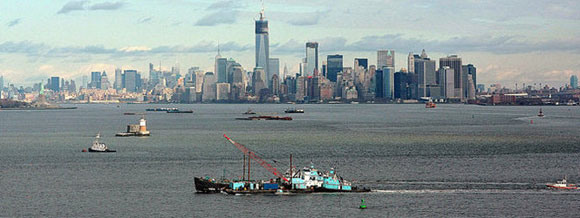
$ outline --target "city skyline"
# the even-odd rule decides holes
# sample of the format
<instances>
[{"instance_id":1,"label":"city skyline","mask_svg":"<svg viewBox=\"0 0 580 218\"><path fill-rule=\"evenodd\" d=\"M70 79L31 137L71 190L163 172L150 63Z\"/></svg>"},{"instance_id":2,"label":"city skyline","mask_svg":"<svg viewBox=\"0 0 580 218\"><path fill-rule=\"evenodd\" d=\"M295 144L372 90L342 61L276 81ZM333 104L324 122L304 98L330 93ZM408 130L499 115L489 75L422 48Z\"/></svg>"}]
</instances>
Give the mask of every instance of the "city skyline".
<instances>
[{"instance_id":1,"label":"city skyline","mask_svg":"<svg viewBox=\"0 0 580 218\"><path fill-rule=\"evenodd\" d=\"M376 65L377 51L387 49L395 51L395 70L407 67L406 55L410 52L417 53L424 47L434 59L457 53L467 63L472 63L478 67L478 83L499 83L509 87L516 83L543 83L558 87L568 83L570 76L579 74L577 61L580 44L574 36L579 35L577 10L580 4L572 1L554 3L513 1L495 10L493 1L456 3L449 1L435 3L419 1L407 4L385 1L375 1L351 7L344 1L337 1L331 9L322 2L312 1L307 2L295 1L291 6L278 1L267 1L265 5L270 31L270 57L280 58L279 67L288 65L290 73L298 72L306 41L319 42L319 60L326 60L326 55L339 54L344 56L345 67L349 67L355 57L363 57L370 60L369 65ZM42 81L53 75L74 80L93 71L107 71L111 78L115 68L135 69L143 73L147 72L148 64L161 62L165 69L169 69L178 61L182 72L193 65L212 73L219 42L222 57L233 58L244 66L245 70L251 71L254 65L253 27L261 6L259 1L151 1L146 4L139 4L135 1L81 1L26 2L2 1L1 8L27 8L27 11L9 10L0 19L5 33L0 44L0 73L6 82L28 85ZM401 13L410 9L423 13L410 20ZM376 18L376 12L389 9L394 13L385 16L392 19ZM512 13L510 9L526 7L525 12ZM451 21L459 28L452 28L443 24ZM449 7L445 13L436 13L445 6ZM199 16L185 16L193 10ZM477 17L467 12L478 10ZM426 24L437 28L424 29ZM174 13L163 12L164 8Z\"/></svg>"}]
</instances>

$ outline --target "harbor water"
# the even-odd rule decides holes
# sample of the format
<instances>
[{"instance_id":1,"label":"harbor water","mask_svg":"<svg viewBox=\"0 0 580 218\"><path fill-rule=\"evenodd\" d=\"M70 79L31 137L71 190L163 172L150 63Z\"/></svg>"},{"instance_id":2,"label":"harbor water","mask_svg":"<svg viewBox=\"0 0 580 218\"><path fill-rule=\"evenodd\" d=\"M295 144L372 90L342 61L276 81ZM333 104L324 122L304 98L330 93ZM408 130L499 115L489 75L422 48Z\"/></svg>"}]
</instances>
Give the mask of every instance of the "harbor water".
<instances>
[{"instance_id":1,"label":"harbor water","mask_svg":"<svg viewBox=\"0 0 580 218\"><path fill-rule=\"evenodd\" d=\"M454 105L441 104L431 110L422 105L368 105L364 104L304 105L195 104L190 105L102 104L80 104L76 110L0 111L0 217L227 217L231 216L254 217L288 216L293 217L477 217L501 216L550 217L575 217L580 210L580 190L560 191L546 189L545 184L568 176L568 182L580 183L580 107L555 106L542 108L545 118L536 117L539 107ZM320 170L335 169L340 176L356 185L373 189L370 193L276 195L253 195L195 194L193 176L235 179L242 177L243 154L223 138L223 133L247 147L282 171L288 168L290 153L294 164L304 168L312 163ZM195 110L193 114L182 113L147 112L147 130L151 131L150 137L115 137L115 133L125 131L127 125L137 123L142 116L122 115L126 112L142 112L153 107L176 107L182 110ZM117 153L83 153L98 132L105 143ZM257 120L235 120L252 115L242 115L249 107L259 115L291 116L293 121ZM276 177L253 161L251 179L271 179ZM287 107L305 109L305 114L283 114ZM367 210L359 210L361 198L365 199Z\"/></svg>"}]
</instances>

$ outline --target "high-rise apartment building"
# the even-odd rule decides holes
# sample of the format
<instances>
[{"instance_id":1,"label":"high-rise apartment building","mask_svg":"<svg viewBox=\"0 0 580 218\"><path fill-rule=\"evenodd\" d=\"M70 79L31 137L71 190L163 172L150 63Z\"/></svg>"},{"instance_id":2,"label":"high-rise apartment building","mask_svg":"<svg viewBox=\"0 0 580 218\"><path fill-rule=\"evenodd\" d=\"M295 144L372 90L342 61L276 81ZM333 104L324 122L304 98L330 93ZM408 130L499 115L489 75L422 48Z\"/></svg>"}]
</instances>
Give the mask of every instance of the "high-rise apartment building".
<instances>
[{"instance_id":1,"label":"high-rise apartment building","mask_svg":"<svg viewBox=\"0 0 580 218\"><path fill-rule=\"evenodd\" d=\"M576 75L572 75L570 78L570 85L572 89L577 89L578 87L578 77Z\"/></svg>"}]
</instances>

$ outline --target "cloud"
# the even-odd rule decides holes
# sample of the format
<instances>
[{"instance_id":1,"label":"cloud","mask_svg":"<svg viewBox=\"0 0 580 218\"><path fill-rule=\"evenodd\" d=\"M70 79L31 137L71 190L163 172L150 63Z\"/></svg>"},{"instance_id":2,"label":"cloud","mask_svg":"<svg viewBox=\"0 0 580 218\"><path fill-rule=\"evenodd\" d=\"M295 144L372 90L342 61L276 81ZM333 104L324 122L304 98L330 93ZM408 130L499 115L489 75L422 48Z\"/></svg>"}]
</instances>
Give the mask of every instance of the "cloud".
<instances>
[{"instance_id":1,"label":"cloud","mask_svg":"<svg viewBox=\"0 0 580 218\"><path fill-rule=\"evenodd\" d=\"M199 53L212 52L216 51L217 46L214 42L206 41L202 41L193 45L184 45L162 46L155 47L141 46L128 46L117 48L107 48L102 45L74 46L55 47L40 43L35 43L28 41L15 42L9 41L0 44L0 54L23 54L32 57L36 57L40 56L45 57L67 57L81 54L96 55L128 56L135 55L167 54L184 53ZM250 50L254 47L248 44L242 45L236 42L228 42L220 44L220 49L223 51L246 51Z\"/></svg>"},{"instance_id":2,"label":"cloud","mask_svg":"<svg viewBox=\"0 0 580 218\"><path fill-rule=\"evenodd\" d=\"M125 3L120 1L114 2L104 2L96 3L92 5L88 6L89 2L88 0L74 0L76 1L71 1L65 4L57 13L58 14L65 14L74 11L79 11L92 10L90 11L99 10L117 10L121 8L125 5Z\"/></svg>"},{"instance_id":3,"label":"cloud","mask_svg":"<svg viewBox=\"0 0 580 218\"><path fill-rule=\"evenodd\" d=\"M142 17L144 18L140 18L138 21L138 23L142 24L143 23L147 23L151 21L152 19L152 17Z\"/></svg>"},{"instance_id":4,"label":"cloud","mask_svg":"<svg viewBox=\"0 0 580 218\"><path fill-rule=\"evenodd\" d=\"M313 13L299 14L294 15L294 17L288 20L287 23L297 26L308 26L317 25L320 21L321 17L322 17L327 14L328 14L328 11L322 12L318 11Z\"/></svg>"},{"instance_id":5,"label":"cloud","mask_svg":"<svg viewBox=\"0 0 580 218\"><path fill-rule=\"evenodd\" d=\"M144 46L127 46L129 47L125 47L118 49L118 51L125 52L138 52L151 51L152 49L148 47Z\"/></svg>"},{"instance_id":6,"label":"cloud","mask_svg":"<svg viewBox=\"0 0 580 218\"><path fill-rule=\"evenodd\" d=\"M230 0L226 1L219 1L214 3L209 6L208 6L207 10L222 9L230 9L238 7L239 5L238 1L235 1Z\"/></svg>"},{"instance_id":7,"label":"cloud","mask_svg":"<svg viewBox=\"0 0 580 218\"><path fill-rule=\"evenodd\" d=\"M86 0L81 0L77 1L71 1L65 4L57 13L58 14L65 14L73 11L84 10L85 10L85 5L89 2Z\"/></svg>"},{"instance_id":8,"label":"cloud","mask_svg":"<svg viewBox=\"0 0 580 218\"><path fill-rule=\"evenodd\" d=\"M7 23L8 28L9 27L13 27L21 23L22 19L20 18L16 19L15 19Z\"/></svg>"},{"instance_id":9,"label":"cloud","mask_svg":"<svg viewBox=\"0 0 580 218\"><path fill-rule=\"evenodd\" d=\"M222 10L211 13L199 19L195 24L197 26L215 26L221 24L230 24L235 23L237 19L238 11L234 10L226 9L227 10Z\"/></svg>"},{"instance_id":10,"label":"cloud","mask_svg":"<svg viewBox=\"0 0 580 218\"><path fill-rule=\"evenodd\" d=\"M229 1L219 1L212 4L205 9L208 11L212 11L211 13L206 15L198 20L195 24L197 26L215 26L221 24L231 24L237 22L237 17L239 13L238 8L241 7L238 1L227 0Z\"/></svg>"},{"instance_id":11,"label":"cloud","mask_svg":"<svg viewBox=\"0 0 580 218\"><path fill-rule=\"evenodd\" d=\"M90 10L116 10L121 8L126 4L123 2L117 1L119 2L105 2L93 4L93 5L87 8Z\"/></svg>"},{"instance_id":12,"label":"cloud","mask_svg":"<svg viewBox=\"0 0 580 218\"><path fill-rule=\"evenodd\" d=\"M332 37L315 40L320 43L319 49L331 52L346 51L375 51L379 49L392 49L400 51L418 51L425 49L435 52L447 53L472 52L484 52L496 54L516 54L551 51L556 52L563 52L580 53L580 39L571 38L569 39L558 39L534 41L523 39L523 37L511 35L501 36L491 36L487 35L454 37L440 40L428 40L411 37L406 37L401 34L386 34L384 35L372 35L363 37L359 40L350 43L343 37ZM305 41L299 41L292 39L287 42L279 45L272 46L276 52L286 53L303 52Z\"/></svg>"}]
</instances>

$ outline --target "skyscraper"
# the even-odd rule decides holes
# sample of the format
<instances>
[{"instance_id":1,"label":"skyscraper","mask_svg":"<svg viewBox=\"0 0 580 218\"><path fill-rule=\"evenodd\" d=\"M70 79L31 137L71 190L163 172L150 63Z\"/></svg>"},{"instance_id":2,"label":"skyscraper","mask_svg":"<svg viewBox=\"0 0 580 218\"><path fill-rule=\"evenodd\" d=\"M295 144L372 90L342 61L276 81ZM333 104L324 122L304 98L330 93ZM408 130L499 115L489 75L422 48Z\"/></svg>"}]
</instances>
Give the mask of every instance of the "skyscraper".
<instances>
[{"instance_id":1,"label":"skyscraper","mask_svg":"<svg viewBox=\"0 0 580 218\"><path fill-rule=\"evenodd\" d=\"M105 71L104 70L101 76L101 80L100 85L101 83L101 89L105 89L105 90L110 88L110 83L108 79L107 75Z\"/></svg>"},{"instance_id":2,"label":"skyscraper","mask_svg":"<svg viewBox=\"0 0 580 218\"><path fill-rule=\"evenodd\" d=\"M125 88L127 92L136 92L137 90L137 71L135 70L124 70L124 88Z\"/></svg>"},{"instance_id":3,"label":"skyscraper","mask_svg":"<svg viewBox=\"0 0 580 218\"><path fill-rule=\"evenodd\" d=\"M395 71L394 67L383 67L382 70L382 75L383 77L382 82L383 98L387 99L391 99L394 98L394 77Z\"/></svg>"},{"instance_id":4,"label":"skyscraper","mask_svg":"<svg viewBox=\"0 0 580 218\"><path fill-rule=\"evenodd\" d=\"M50 82L49 89L50 89L55 92L60 92L60 78L58 77L52 77L50 78Z\"/></svg>"},{"instance_id":5,"label":"skyscraper","mask_svg":"<svg viewBox=\"0 0 580 218\"><path fill-rule=\"evenodd\" d=\"M463 81L462 64L462 60L456 55L450 55L450 56L442 58L440 58L440 67L448 66L453 69L454 73L454 84L453 88L455 93L454 96L463 99L466 97L463 94Z\"/></svg>"},{"instance_id":6,"label":"skyscraper","mask_svg":"<svg viewBox=\"0 0 580 218\"><path fill-rule=\"evenodd\" d=\"M455 96L454 79L454 70L448 66L441 66L439 70L439 74L442 79L440 80L443 90L444 90L442 94L445 98L454 98L458 96Z\"/></svg>"},{"instance_id":7,"label":"skyscraper","mask_svg":"<svg viewBox=\"0 0 580 218\"><path fill-rule=\"evenodd\" d=\"M264 8L262 7L259 20L255 20L255 35L256 33L255 55L256 67L262 68L265 72L269 72L269 39L268 26L268 22L265 18L264 12Z\"/></svg>"},{"instance_id":8,"label":"skyscraper","mask_svg":"<svg viewBox=\"0 0 580 218\"><path fill-rule=\"evenodd\" d=\"M395 51L393 50L381 50L377 51L377 69L383 69L383 67L393 67L394 69L395 57Z\"/></svg>"},{"instance_id":9,"label":"skyscraper","mask_svg":"<svg viewBox=\"0 0 580 218\"><path fill-rule=\"evenodd\" d=\"M473 82L474 86L476 83L476 69L473 64L469 64L467 65L462 65L462 70L463 90L462 90L464 97L467 97L469 93L470 88L469 83L468 77L471 75Z\"/></svg>"},{"instance_id":10,"label":"skyscraper","mask_svg":"<svg viewBox=\"0 0 580 218\"><path fill-rule=\"evenodd\" d=\"M115 70L115 77L114 88L117 90L121 90L123 88L122 77L122 70L118 68L116 69ZM150 64L150 79L153 74L151 74L152 68L152 64ZM160 78L157 78L157 82L158 84L158 79ZM157 75L156 73L153 75Z\"/></svg>"},{"instance_id":11,"label":"skyscraper","mask_svg":"<svg viewBox=\"0 0 580 218\"><path fill-rule=\"evenodd\" d=\"M366 58L355 58L355 60L354 69L355 69L360 66L364 68L364 69L368 69L368 59Z\"/></svg>"},{"instance_id":12,"label":"skyscraper","mask_svg":"<svg viewBox=\"0 0 580 218\"><path fill-rule=\"evenodd\" d=\"M572 75L570 78L570 85L572 89L577 89L578 87L578 77L576 75ZM0 82L0 86L1 88L1 84Z\"/></svg>"},{"instance_id":13,"label":"skyscraper","mask_svg":"<svg viewBox=\"0 0 580 218\"><path fill-rule=\"evenodd\" d=\"M307 63L306 69L305 76L310 76L314 75L314 72L319 69L318 66L318 43L316 42L307 42L306 45L306 65Z\"/></svg>"},{"instance_id":14,"label":"skyscraper","mask_svg":"<svg viewBox=\"0 0 580 218\"><path fill-rule=\"evenodd\" d=\"M1 99L1 94L3 90L4 86L4 80L3 76L0 76L0 97Z\"/></svg>"},{"instance_id":15,"label":"skyscraper","mask_svg":"<svg viewBox=\"0 0 580 218\"><path fill-rule=\"evenodd\" d=\"M280 74L280 67L279 58L270 58L269 61L268 65L269 69L267 77L268 81L270 81L271 82L273 75L278 75L279 78Z\"/></svg>"},{"instance_id":16,"label":"skyscraper","mask_svg":"<svg viewBox=\"0 0 580 218\"><path fill-rule=\"evenodd\" d=\"M414 55L411 51L408 56L408 67L407 72L410 73L415 73L414 64Z\"/></svg>"},{"instance_id":17,"label":"skyscraper","mask_svg":"<svg viewBox=\"0 0 580 218\"><path fill-rule=\"evenodd\" d=\"M204 102L208 102L216 100L216 82L217 80L215 76L212 72L208 72L204 75L203 80L202 101Z\"/></svg>"},{"instance_id":18,"label":"skyscraper","mask_svg":"<svg viewBox=\"0 0 580 218\"><path fill-rule=\"evenodd\" d=\"M430 88L437 85L436 70L436 61L429 59L427 55L423 49L421 56L414 55L413 59L414 63L414 70L417 77L418 93L418 97L431 97ZM441 92L437 90L437 96L439 96Z\"/></svg>"},{"instance_id":19,"label":"skyscraper","mask_svg":"<svg viewBox=\"0 0 580 218\"><path fill-rule=\"evenodd\" d=\"M335 82L337 81L337 75L338 73L343 71L343 56L338 54L334 54L336 55L328 55L327 58L327 77L330 81Z\"/></svg>"},{"instance_id":20,"label":"skyscraper","mask_svg":"<svg viewBox=\"0 0 580 218\"><path fill-rule=\"evenodd\" d=\"M93 89L101 89L101 72L92 72L91 75L91 82L90 87Z\"/></svg>"},{"instance_id":21,"label":"skyscraper","mask_svg":"<svg viewBox=\"0 0 580 218\"><path fill-rule=\"evenodd\" d=\"M215 71L217 78L217 82L219 83L223 83L227 82L227 66L228 62L227 58L223 58L219 57L216 60L216 64Z\"/></svg>"}]
</instances>

